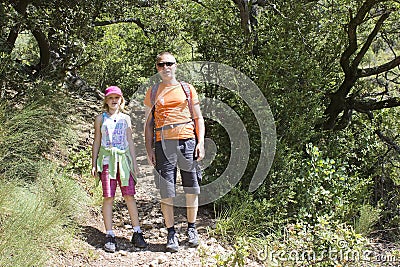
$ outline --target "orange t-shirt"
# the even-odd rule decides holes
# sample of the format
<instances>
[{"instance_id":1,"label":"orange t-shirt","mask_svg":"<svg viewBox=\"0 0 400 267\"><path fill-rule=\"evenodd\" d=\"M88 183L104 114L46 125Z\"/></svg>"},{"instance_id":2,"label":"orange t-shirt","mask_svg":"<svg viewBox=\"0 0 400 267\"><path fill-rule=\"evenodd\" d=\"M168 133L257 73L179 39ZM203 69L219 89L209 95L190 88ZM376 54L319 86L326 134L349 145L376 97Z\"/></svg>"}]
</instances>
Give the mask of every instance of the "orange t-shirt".
<instances>
[{"instance_id":1,"label":"orange t-shirt","mask_svg":"<svg viewBox=\"0 0 400 267\"><path fill-rule=\"evenodd\" d=\"M193 138L195 137L194 130L194 124L185 122L191 122L192 118L184 90L180 84L170 86L166 86L160 83L157 92L155 100L155 110L154 114L155 124L156 129L167 125L183 123L175 127L156 131L156 141L161 141L161 136L165 139L182 139ZM196 91L192 85L188 84L190 89L191 97L191 101L193 105L198 104L199 102L198 96ZM151 92L152 88L150 87L146 93L144 104L152 109L151 98Z\"/></svg>"}]
</instances>

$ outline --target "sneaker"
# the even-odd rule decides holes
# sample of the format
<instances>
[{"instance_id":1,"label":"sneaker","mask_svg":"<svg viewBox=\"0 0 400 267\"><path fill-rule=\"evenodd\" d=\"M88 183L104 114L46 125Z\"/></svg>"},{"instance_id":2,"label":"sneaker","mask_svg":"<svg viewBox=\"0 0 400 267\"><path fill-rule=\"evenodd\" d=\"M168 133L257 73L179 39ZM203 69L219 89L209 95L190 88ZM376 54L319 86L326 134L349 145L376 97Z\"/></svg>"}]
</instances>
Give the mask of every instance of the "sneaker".
<instances>
[{"instance_id":1,"label":"sneaker","mask_svg":"<svg viewBox=\"0 0 400 267\"><path fill-rule=\"evenodd\" d=\"M194 228L188 228L187 232L188 238L188 242L190 247L197 247L199 244L199 240L197 230Z\"/></svg>"},{"instance_id":2,"label":"sneaker","mask_svg":"<svg viewBox=\"0 0 400 267\"><path fill-rule=\"evenodd\" d=\"M176 233L171 232L169 233L168 233L166 249L169 252L177 252L179 248L178 238L177 237Z\"/></svg>"},{"instance_id":3,"label":"sneaker","mask_svg":"<svg viewBox=\"0 0 400 267\"><path fill-rule=\"evenodd\" d=\"M105 251L113 253L116 251L116 243L115 236L107 235L106 236L106 242L104 246Z\"/></svg>"},{"instance_id":4,"label":"sneaker","mask_svg":"<svg viewBox=\"0 0 400 267\"><path fill-rule=\"evenodd\" d=\"M133 236L132 237L131 241L135 247L140 248L146 248L148 244L145 241L143 237L143 234L138 232L134 232Z\"/></svg>"}]
</instances>

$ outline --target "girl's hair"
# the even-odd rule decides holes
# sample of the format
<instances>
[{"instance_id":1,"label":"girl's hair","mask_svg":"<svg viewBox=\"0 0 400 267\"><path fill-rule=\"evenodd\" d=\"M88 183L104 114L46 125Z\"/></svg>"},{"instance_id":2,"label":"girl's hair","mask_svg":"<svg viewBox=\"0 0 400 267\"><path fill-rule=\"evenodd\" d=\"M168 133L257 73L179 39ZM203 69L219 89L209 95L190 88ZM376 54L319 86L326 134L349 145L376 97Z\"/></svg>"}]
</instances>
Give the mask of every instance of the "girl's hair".
<instances>
[{"instance_id":1,"label":"girl's hair","mask_svg":"<svg viewBox=\"0 0 400 267\"><path fill-rule=\"evenodd\" d=\"M126 113L125 106L125 100L123 96L121 96L121 103L119 107L119 111ZM106 102L107 98L108 97L104 97L103 102L103 104L102 108L106 111L108 112L109 110L109 108Z\"/></svg>"}]
</instances>

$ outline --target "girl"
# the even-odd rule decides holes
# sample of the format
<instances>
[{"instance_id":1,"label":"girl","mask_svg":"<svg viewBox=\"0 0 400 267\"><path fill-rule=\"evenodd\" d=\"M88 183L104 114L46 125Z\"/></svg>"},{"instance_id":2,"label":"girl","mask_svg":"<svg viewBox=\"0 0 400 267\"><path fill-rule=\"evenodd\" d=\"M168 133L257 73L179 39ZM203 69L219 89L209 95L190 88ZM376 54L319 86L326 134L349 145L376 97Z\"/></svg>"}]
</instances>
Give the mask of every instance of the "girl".
<instances>
[{"instance_id":1,"label":"girl","mask_svg":"<svg viewBox=\"0 0 400 267\"><path fill-rule=\"evenodd\" d=\"M116 86L110 86L105 91L105 97L103 105L104 112L96 116L94 126L94 142L92 148L92 167L91 174L95 177L99 172L102 184L103 194L103 205L102 210L106 233L106 241L103 249L109 252L116 252L116 246L115 235L112 228L112 212L117 183L119 184L122 195L126 203L134 231L131 242L138 248L146 248L147 244L144 239L139 225L138 212L135 197L135 187L137 174L139 173L132 136L131 120L129 115L123 113L125 102L121 90Z\"/></svg>"}]
</instances>

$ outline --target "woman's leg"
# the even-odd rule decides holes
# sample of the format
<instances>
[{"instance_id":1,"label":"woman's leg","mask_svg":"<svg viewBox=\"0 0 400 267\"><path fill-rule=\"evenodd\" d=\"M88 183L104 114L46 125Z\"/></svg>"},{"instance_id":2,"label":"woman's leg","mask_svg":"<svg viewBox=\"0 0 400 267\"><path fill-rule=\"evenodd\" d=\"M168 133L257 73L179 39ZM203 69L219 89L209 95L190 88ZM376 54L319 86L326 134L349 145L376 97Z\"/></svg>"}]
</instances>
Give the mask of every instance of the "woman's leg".
<instances>
[{"instance_id":1,"label":"woman's leg","mask_svg":"<svg viewBox=\"0 0 400 267\"><path fill-rule=\"evenodd\" d=\"M187 219L189 223L195 223L197 218L198 208L198 195L196 194L186 194L186 198L187 214Z\"/></svg>"}]
</instances>

